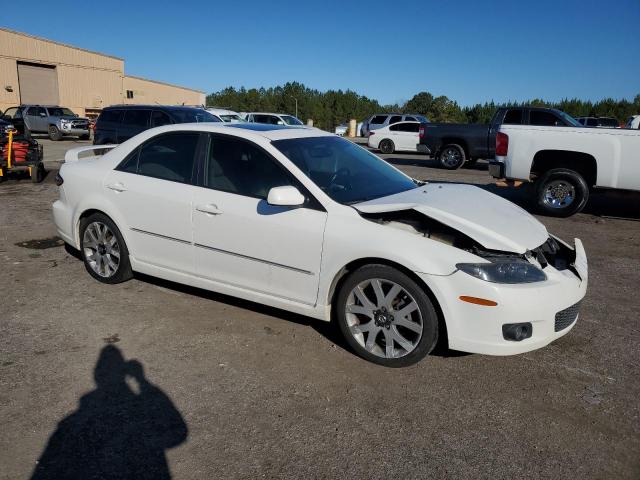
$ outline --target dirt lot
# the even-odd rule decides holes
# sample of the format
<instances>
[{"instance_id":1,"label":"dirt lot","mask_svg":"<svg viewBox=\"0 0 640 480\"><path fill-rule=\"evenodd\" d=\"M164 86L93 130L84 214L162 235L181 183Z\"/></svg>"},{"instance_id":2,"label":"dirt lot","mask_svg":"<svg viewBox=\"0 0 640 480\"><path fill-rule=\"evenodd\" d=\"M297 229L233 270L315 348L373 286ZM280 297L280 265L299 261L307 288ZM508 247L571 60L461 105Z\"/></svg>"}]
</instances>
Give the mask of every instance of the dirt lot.
<instances>
[{"instance_id":1,"label":"dirt lot","mask_svg":"<svg viewBox=\"0 0 640 480\"><path fill-rule=\"evenodd\" d=\"M393 371L365 362L350 352L329 325L239 300L143 277L113 287L96 283L56 239L49 209L57 194L51 171L43 184L12 180L0 185L0 286L0 426L0 479L29 478L40 458L53 471L100 472L96 478L118 478L124 470L146 473L157 479L167 463L173 478L638 478L640 474L640 340L638 287L640 283L640 201L635 195L597 195L588 212L569 219L539 218L551 231L566 239L582 237L590 260L590 287L577 325L568 335L542 350L513 357L492 357L442 350L413 367ZM491 187L485 165L449 172L433 168L434 164L415 155L391 155L387 160L420 179L476 183L527 207L527 189L507 190ZM50 170L74 141L54 143L43 140ZM111 453L100 465L88 458L97 447Z\"/></svg>"}]
</instances>

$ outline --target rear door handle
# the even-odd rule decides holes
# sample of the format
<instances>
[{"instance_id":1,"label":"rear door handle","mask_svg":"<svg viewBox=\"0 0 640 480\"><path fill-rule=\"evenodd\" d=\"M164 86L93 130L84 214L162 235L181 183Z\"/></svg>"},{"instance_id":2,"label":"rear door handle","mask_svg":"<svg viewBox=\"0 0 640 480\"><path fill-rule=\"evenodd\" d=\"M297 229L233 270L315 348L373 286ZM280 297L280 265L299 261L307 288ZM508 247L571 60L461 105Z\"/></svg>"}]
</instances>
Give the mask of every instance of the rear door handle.
<instances>
[{"instance_id":1,"label":"rear door handle","mask_svg":"<svg viewBox=\"0 0 640 480\"><path fill-rule=\"evenodd\" d=\"M197 211L205 213L211 215L218 215L222 213L222 209L221 211L215 204L207 204L205 205L198 205L195 207Z\"/></svg>"},{"instance_id":2,"label":"rear door handle","mask_svg":"<svg viewBox=\"0 0 640 480\"><path fill-rule=\"evenodd\" d=\"M114 191L118 192L122 192L126 191L125 185L120 182L115 182L117 183L107 184L106 187Z\"/></svg>"}]
</instances>

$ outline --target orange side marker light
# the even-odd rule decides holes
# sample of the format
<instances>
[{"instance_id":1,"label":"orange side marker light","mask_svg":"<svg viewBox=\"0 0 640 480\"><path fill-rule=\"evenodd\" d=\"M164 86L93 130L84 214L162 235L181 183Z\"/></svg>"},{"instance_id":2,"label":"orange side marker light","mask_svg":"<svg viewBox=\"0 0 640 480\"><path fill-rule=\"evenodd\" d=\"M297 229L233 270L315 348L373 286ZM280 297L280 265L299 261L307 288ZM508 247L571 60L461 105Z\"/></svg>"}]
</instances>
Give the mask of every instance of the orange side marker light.
<instances>
[{"instance_id":1,"label":"orange side marker light","mask_svg":"<svg viewBox=\"0 0 640 480\"><path fill-rule=\"evenodd\" d=\"M476 297L468 296L464 296L464 295L459 297L460 300L470 303L483 306L498 306L497 302L490 300Z\"/></svg>"}]
</instances>

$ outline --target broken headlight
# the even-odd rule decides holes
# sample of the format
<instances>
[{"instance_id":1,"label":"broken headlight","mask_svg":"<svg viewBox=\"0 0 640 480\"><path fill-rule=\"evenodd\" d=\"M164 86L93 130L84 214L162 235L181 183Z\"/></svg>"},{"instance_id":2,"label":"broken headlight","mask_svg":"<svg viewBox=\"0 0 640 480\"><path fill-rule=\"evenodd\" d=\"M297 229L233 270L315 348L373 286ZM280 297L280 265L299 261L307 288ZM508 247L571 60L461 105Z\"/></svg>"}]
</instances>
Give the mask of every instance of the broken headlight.
<instances>
[{"instance_id":1,"label":"broken headlight","mask_svg":"<svg viewBox=\"0 0 640 480\"><path fill-rule=\"evenodd\" d=\"M541 269L530 263L523 261L498 261L493 263L462 263L455 265L458 269L470 275L485 281L496 283L511 284L530 283L543 281L547 279L546 275Z\"/></svg>"}]
</instances>

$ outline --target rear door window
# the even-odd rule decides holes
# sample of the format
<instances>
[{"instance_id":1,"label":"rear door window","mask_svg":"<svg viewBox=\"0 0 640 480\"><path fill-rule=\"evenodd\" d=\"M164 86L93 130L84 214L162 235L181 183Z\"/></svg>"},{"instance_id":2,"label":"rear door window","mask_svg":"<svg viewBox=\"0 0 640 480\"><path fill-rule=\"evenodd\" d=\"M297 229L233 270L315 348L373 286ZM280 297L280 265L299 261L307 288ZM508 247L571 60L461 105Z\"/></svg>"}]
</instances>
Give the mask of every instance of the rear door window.
<instances>
[{"instance_id":1,"label":"rear door window","mask_svg":"<svg viewBox=\"0 0 640 480\"><path fill-rule=\"evenodd\" d=\"M393 117L392 115L389 121L389 124L393 124L401 121L402 120L402 116L398 115L394 115Z\"/></svg>"},{"instance_id":2,"label":"rear door window","mask_svg":"<svg viewBox=\"0 0 640 480\"><path fill-rule=\"evenodd\" d=\"M373 117L370 123L373 124L382 124L386 122L387 116L385 115L378 115Z\"/></svg>"},{"instance_id":3,"label":"rear door window","mask_svg":"<svg viewBox=\"0 0 640 480\"><path fill-rule=\"evenodd\" d=\"M125 110L124 118L122 124L128 126L144 128L148 126L149 122L150 112L149 110Z\"/></svg>"},{"instance_id":4,"label":"rear door window","mask_svg":"<svg viewBox=\"0 0 640 480\"><path fill-rule=\"evenodd\" d=\"M412 116L405 116L404 119L406 121L417 121L415 120L417 119Z\"/></svg>"},{"instance_id":5,"label":"rear door window","mask_svg":"<svg viewBox=\"0 0 640 480\"><path fill-rule=\"evenodd\" d=\"M121 118L122 112L121 110L104 110L100 115L97 121L101 123L104 122L115 123L119 122Z\"/></svg>"},{"instance_id":6,"label":"rear door window","mask_svg":"<svg viewBox=\"0 0 640 480\"><path fill-rule=\"evenodd\" d=\"M171 118L164 112L160 111L153 111L151 117L151 126L156 127L165 125L172 124Z\"/></svg>"},{"instance_id":7,"label":"rear door window","mask_svg":"<svg viewBox=\"0 0 640 480\"><path fill-rule=\"evenodd\" d=\"M538 126L565 126L564 122L552 113L546 111L532 110L530 112L530 124Z\"/></svg>"},{"instance_id":8,"label":"rear door window","mask_svg":"<svg viewBox=\"0 0 640 480\"><path fill-rule=\"evenodd\" d=\"M195 154L200 135L195 132L182 132L178 133L162 134L144 144L140 149L138 160L137 173L143 175L165 180L183 183L190 183L192 179Z\"/></svg>"},{"instance_id":9,"label":"rear door window","mask_svg":"<svg viewBox=\"0 0 640 480\"><path fill-rule=\"evenodd\" d=\"M399 125L399 130L404 132L417 133L419 132L419 124L417 123L403 123Z\"/></svg>"},{"instance_id":10,"label":"rear door window","mask_svg":"<svg viewBox=\"0 0 640 480\"><path fill-rule=\"evenodd\" d=\"M511 109L506 112L503 124L515 124L517 125L522 124L522 113L523 113L522 109Z\"/></svg>"}]
</instances>

